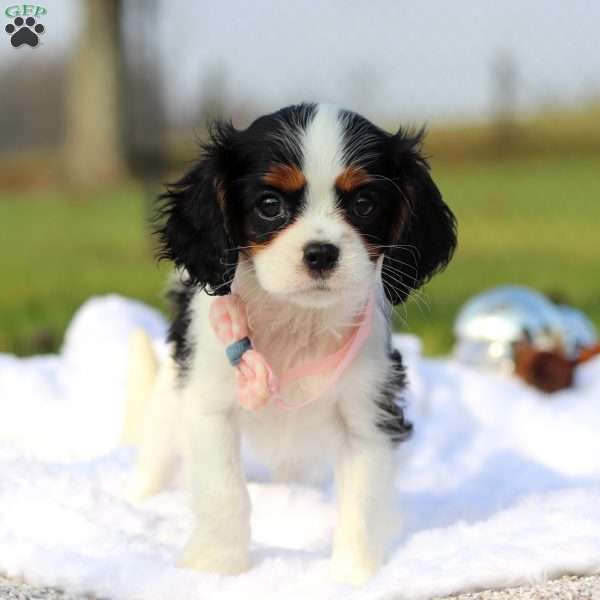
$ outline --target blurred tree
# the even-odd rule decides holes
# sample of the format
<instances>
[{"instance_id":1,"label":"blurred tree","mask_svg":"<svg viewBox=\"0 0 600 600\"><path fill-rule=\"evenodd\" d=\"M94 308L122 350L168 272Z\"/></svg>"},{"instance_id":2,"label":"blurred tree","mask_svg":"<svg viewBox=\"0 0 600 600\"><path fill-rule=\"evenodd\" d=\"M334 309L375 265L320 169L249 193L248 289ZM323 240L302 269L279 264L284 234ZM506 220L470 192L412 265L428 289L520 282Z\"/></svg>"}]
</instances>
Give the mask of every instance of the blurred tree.
<instances>
[{"instance_id":1,"label":"blurred tree","mask_svg":"<svg viewBox=\"0 0 600 600\"><path fill-rule=\"evenodd\" d=\"M122 147L120 104L122 69L120 22L123 0L86 0L84 7L84 22L78 46L73 53L69 70L66 106L66 132L65 159L66 175L73 184L80 186L93 186L120 177L125 173L124 154Z\"/></svg>"},{"instance_id":2,"label":"blurred tree","mask_svg":"<svg viewBox=\"0 0 600 600\"><path fill-rule=\"evenodd\" d=\"M12 62L7 61L1 65L0 80L11 84L0 86L0 153L25 153L37 150L54 149L63 142L66 74L63 61L55 57L39 59L37 54L35 61L26 56L21 60Z\"/></svg>"}]
</instances>

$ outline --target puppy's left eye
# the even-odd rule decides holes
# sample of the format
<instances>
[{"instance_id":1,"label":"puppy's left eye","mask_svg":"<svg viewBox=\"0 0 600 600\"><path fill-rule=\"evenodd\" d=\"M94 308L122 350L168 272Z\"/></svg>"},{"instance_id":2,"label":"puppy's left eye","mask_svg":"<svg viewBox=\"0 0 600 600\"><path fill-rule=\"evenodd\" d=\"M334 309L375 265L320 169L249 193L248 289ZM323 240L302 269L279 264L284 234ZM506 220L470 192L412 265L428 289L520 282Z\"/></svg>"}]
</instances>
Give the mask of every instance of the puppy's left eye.
<instances>
[{"instance_id":1,"label":"puppy's left eye","mask_svg":"<svg viewBox=\"0 0 600 600\"><path fill-rule=\"evenodd\" d=\"M271 221L277 220L285 216L284 204L282 198L275 194L269 194L261 197L256 204L255 208L260 217L266 220Z\"/></svg>"},{"instance_id":2,"label":"puppy's left eye","mask_svg":"<svg viewBox=\"0 0 600 600\"><path fill-rule=\"evenodd\" d=\"M370 195L360 194L354 198L351 207L352 213L356 216L363 219L371 217L375 214L378 205L376 199Z\"/></svg>"}]
</instances>

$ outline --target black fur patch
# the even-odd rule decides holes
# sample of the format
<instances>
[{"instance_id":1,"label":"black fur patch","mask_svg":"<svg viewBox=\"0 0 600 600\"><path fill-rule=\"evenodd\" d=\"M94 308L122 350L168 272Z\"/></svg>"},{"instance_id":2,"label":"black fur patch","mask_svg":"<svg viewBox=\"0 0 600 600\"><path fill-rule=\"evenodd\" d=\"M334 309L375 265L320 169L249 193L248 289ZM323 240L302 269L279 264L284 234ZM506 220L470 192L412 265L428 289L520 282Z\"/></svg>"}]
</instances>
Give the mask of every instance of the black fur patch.
<instances>
[{"instance_id":1,"label":"black fur patch","mask_svg":"<svg viewBox=\"0 0 600 600\"><path fill-rule=\"evenodd\" d=\"M279 165L287 165L300 169L302 164L301 145L301 137L314 116L316 109L315 104L301 104L284 108L272 114L261 117L252 123L247 130L239 132L234 148L236 153L236 172L231 174L227 188L229 197L235 199L227 204L231 212L230 220L232 234L236 243L243 247L266 244L296 219L303 206L304 190L284 191L271 186L262 180L272 167ZM268 222L260 218L255 209L257 203L262 197L274 194L282 199L285 209L285 215L280 219Z\"/></svg>"},{"instance_id":2,"label":"black fur patch","mask_svg":"<svg viewBox=\"0 0 600 600\"><path fill-rule=\"evenodd\" d=\"M263 183L257 177L248 177L238 189L238 197L240 201L241 208L235 220L237 224L236 230L238 239L242 240L242 246L259 246L267 243L296 220L303 206L304 190L292 192L285 192L274 189ZM256 211L256 204L262 197L278 197L282 202L284 210L281 218L274 220L264 220Z\"/></svg>"},{"instance_id":3,"label":"black fur patch","mask_svg":"<svg viewBox=\"0 0 600 600\"><path fill-rule=\"evenodd\" d=\"M159 202L155 230L159 241L158 258L171 260L177 267L186 269L192 281L212 295L225 295L229 293L240 250L253 243L264 243L273 237L281 227L290 222L299 207L300 193L286 195L285 199L290 215L290 221L266 224L258 222L253 211L256 203L269 188L261 183L261 179L273 165L281 164L299 167L302 160L299 142L302 132L315 114L316 106L312 104L302 104L285 108L256 120L245 130L236 130L230 122L216 122L212 125L208 142L202 145L200 160L183 178L167 187Z\"/></svg>"},{"instance_id":4,"label":"black fur patch","mask_svg":"<svg viewBox=\"0 0 600 600\"><path fill-rule=\"evenodd\" d=\"M377 425L390 439L394 443L398 443L403 441L410 437L413 429L413 425L405 419L404 410L402 405L398 403L398 395L406 386L406 376L401 355L398 350L395 349L390 351L390 357L392 361L392 365L388 377L383 386L377 403L380 410L380 414Z\"/></svg>"},{"instance_id":5,"label":"black fur patch","mask_svg":"<svg viewBox=\"0 0 600 600\"><path fill-rule=\"evenodd\" d=\"M411 292L421 287L436 273L444 269L452 257L457 243L455 217L443 200L439 190L431 177L429 165L421 150L422 143L425 133L424 129L414 134L401 128L397 133L389 138L388 156L399 194L406 204L407 213L396 213L399 217L392 224L389 246L384 253L383 271L384 289L389 300L394 304L404 302Z\"/></svg>"},{"instance_id":6,"label":"black fur patch","mask_svg":"<svg viewBox=\"0 0 600 600\"><path fill-rule=\"evenodd\" d=\"M176 362L179 367L179 375L183 378L189 367L189 363L193 348L192 343L188 335L188 331L191 321L190 308L190 304L193 297L198 290L197 286L190 283L182 283L176 285L168 291L167 298L170 304L172 312L172 320L168 332L167 341L174 343L174 357Z\"/></svg>"}]
</instances>

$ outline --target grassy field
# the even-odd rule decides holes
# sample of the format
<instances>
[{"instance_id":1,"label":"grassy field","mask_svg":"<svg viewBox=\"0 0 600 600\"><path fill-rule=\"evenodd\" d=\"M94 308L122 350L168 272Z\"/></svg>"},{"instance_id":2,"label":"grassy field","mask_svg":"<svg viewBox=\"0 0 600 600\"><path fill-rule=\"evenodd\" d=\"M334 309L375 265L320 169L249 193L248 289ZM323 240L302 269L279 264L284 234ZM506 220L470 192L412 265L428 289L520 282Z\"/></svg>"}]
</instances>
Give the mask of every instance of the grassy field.
<instances>
[{"instance_id":1,"label":"grassy field","mask_svg":"<svg viewBox=\"0 0 600 600\"><path fill-rule=\"evenodd\" d=\"M582 158L561 158L555 157L476 164L448 165L434 163L433 172L445 198L457 215L459 226L459 247L454 259L446 271L434 279L425 290L430 307L421 311L414 300L408 308L408 329L424 338L426 351L435 353L447 351L452 343L452 324L458 309L464 301L477 292L499 284L523 284L562 298L585 311L600 329L600 237L597 232L600 219L600 156Z\"/></svg>"},{"instance_id":2,"label":"grassy field","mask_svg":"<svg viewBox=\"0 0 600 600\"><path fill-rule=\"evenodd\" d=\"M426 287L424 300L411 300L406 309L400 308L398 322L408 320L402 329L422 336L427 353L446 353L452 346L452 324L460 305L472 295L491 286L509 283L525 284L561 296L586 311L600 327L600 237L597 232L600 221L600 157L591 155L583 157L552 157L456 163L433 162L433 175L459 219L459 248L450 268ZM2 290L0 297L0 352L30 353L57 349L73 312L88 296L114 292L141 299L163 309L161 293L167 266L157 267L151 256L151 243L145 223L148 194L133 185L89 195L83 198L59 191L0 192L0 267Z\"/></svg>"},{"instance_id":3,"label":"grassy field","mask_svg":"<svg viewBox=\"0 0 600 600\"><path fill-rule=\"evenodd\" d=\"M151 243L145 223L146 200L142 189L132 186L96 193L83 198L60 192L0 193L0 268L2 287L0 298L0 350L25 354L42 350L57 349L60 345L64 331L77 307L89 296L114 292L142 299L161 307L160 294L167 269L165 264L160 269L152 259Z\"/></svg>"}]
</instances>

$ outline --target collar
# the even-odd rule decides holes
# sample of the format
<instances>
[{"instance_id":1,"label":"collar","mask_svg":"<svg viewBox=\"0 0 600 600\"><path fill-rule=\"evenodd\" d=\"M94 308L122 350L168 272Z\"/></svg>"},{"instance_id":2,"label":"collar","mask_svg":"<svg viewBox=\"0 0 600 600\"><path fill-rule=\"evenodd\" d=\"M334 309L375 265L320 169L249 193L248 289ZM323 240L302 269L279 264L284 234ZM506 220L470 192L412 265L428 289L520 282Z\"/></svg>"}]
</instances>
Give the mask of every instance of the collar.
<instances>
[{"instance_id":1,"label":"collar","mask_svg":"<svg viewBox=\"0 0 600 600\"><path fill-rule=\"evenodd\" d=\"M372 290L365 306L353 327L339 349L325 357L303 363L291 369L278 378L274 374L265 357L254 348L251 341L246 307L239 295L234 293L216 299L210 307L210 320L217 337L226 345L226 353L231 363L236 369L236 378L240 403L247 408L253 409L258 408L273 400L280 408L290 410L298 409L313 403L324 395L339 379L344 372L352 363L364 345L372 329L375 300ZM331 373L317 393L298 404L288 404L283 400L285 390L298 381L308 377L327 374Z\"/></svg>"}]
</instances>

